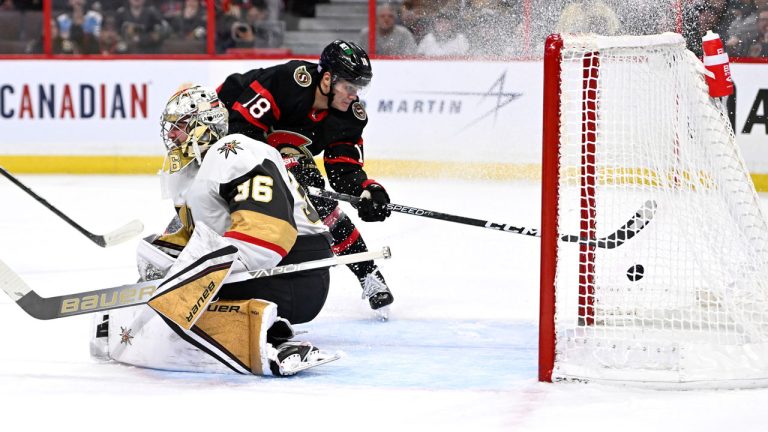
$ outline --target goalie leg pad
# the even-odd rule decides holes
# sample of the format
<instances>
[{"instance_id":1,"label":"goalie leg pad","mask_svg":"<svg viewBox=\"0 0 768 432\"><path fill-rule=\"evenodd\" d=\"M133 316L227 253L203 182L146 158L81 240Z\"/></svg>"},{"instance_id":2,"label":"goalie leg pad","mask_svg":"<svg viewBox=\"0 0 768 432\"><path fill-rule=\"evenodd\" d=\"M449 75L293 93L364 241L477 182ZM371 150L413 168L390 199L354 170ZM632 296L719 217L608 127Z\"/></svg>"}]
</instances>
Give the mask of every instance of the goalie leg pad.
<instances>
[{"instance_id":1,"label":"goalie leg pad","mask_svg":"<svg viewBox=\"0 0 768 432\"><path fill-rule=\"evenodd\" d=\"M211 303L194 326L187 332L146 306L139 306L111 311L108 330L108 355L110 359L135 366L167 370L191 372L254 374L261 375L270 373L269 359L271 347L267 342L267 332L276 321L281 322L277 315L277 309L274 303L261 300L243 300L239 301L219 301Z\"/></svg>"},{"instance_id":2,"label":"goalie leg pad","mask_svg":"<svg viewBox=\"0 0 768 432\"><path fill-rule=\"evenodd\" d=\"M186 330L190 330L219 290L225 278L229 275L236 260L238 251L205 225L199 224L187 246L170 269L170 276L160 285L148 304L167 319Z\"/></svg>"},{"instance_id":3,"label":"goalie leg pad","mask_svg":"<svg viewBox=\"0 0 768 432\"><path fill-rule=\"evenodd\" d=\"M276 304L267 301L253 299L237 301L218 301L211 304L193 329L193 340L212 351L232 366L234 361L241 367L256 375L263 375L270 371L268 354L271 346L267 342L267 335L268 331L278 319Z\"/></svg>"},{"instance_id":4,"label":"goalie leg pad","mask_svg":"<svg viewBox=\"0 0 768 432\"><path fill-rule=\"evenodd\" d=\"M142 305L110 311L108 325L108 353L109 359L122 363L140 367L183 372L218 373L234 373L232 369L207 353L192 345L167 324L164 319L149 307Z\"/></svg>"}]
</instances>

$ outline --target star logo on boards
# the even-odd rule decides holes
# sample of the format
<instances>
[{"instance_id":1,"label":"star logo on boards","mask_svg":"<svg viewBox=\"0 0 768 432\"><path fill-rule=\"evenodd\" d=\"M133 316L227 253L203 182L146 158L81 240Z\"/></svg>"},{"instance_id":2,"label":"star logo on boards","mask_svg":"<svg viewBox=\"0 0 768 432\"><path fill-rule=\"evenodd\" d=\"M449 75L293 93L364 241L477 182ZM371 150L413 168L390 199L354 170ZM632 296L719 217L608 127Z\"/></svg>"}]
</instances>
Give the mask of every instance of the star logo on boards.
<instances>
[{"instance_id":1,"label":"star logo on boards","mask_svg":"<svg viewBox=\"0 0 768 432\"><path fill-rule=\"evenodd\" d=\"M240 143L236 140L232 140L218 149L219 154L223 153L226 160L230 153L237 155L237 150L242 150L242 147L239 146Z\"/></svg>"},{"instance_id":2,"label":"star logo on boards","mask_svg":"<svg viewBox=\"0 0 768 432\"><path fill-rule=\"evenodd\" d=\"M131 339L135 338L131 335L132 329L127 329L121 326L120 341L121 344L132 345Z\"/></svg>"},{"instance_id":3,"label":"star logo on boards","mask_svg":"<svg viewBox=\"0 0 768 432\"><path fill-rule=\"evenodd\" d=\"M479 98L478 107L485 106L490 106L483 112L482 112L469 123L464 126L461 130L465 130L480 123L481 121L490 117L493 119L493 124L495 125L500 111L509 104L522 96L524 93L512 92L506 89L506 77L507 73L506 70L491 84L487 91L421 91L415 93L435 95L442 95L475 98Z\"/></svg>"}]
</instances>

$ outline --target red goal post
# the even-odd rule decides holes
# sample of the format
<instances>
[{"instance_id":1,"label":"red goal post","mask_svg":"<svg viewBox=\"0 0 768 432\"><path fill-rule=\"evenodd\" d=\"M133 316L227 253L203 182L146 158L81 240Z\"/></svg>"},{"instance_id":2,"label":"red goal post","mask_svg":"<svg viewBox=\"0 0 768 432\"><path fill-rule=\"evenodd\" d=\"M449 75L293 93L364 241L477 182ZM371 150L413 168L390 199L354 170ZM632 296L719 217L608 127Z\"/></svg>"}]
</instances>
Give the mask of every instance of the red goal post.
<instances>
[{"instance_id":1,"label":"red goal post","mask_svg":"<svg viewBox=\"0 0 768 432\"><path fill-rule=\"evenodd\" d=\"M702 62L686 49L684 39L676 33L647 36L550 35L545 48L542 167L542 219L539 366L539 381L587 380L683 387L755 386L768 384L768 226L721 101L708 97ZM565 233L578 232L580 238L593 239L614 230L644 202L653 201L656 215L644 230L614 249L599 248L587 241L576 245L557 241Z\"/></svg>"}]
</instances>

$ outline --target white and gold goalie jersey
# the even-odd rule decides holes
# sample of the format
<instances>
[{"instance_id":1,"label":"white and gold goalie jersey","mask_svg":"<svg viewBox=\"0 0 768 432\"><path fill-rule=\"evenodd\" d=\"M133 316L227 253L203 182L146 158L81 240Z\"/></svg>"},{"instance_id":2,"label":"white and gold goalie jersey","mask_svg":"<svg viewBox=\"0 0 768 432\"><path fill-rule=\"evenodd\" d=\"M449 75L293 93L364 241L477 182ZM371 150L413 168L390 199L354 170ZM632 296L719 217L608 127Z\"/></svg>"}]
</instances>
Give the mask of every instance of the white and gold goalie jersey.
<instances>
[{"instance_id":1,"label":"white and gold goalie jersey","mask_svg":"<svg viewBox=\"0 0 768 432\"><path fill-rule=\"evenodd\" d=\"M250 270L274 267L289 253L299 235L327 234L328 230L312 205L308 201L302 188L284 166L282 158L278 151L263 143L239 134L224 137L208 149L194 178L178 190L174 200L177 207L184 206L191 214L191 227L202 222L239 249L239 258Z\"/></svg>"}]
</instances>

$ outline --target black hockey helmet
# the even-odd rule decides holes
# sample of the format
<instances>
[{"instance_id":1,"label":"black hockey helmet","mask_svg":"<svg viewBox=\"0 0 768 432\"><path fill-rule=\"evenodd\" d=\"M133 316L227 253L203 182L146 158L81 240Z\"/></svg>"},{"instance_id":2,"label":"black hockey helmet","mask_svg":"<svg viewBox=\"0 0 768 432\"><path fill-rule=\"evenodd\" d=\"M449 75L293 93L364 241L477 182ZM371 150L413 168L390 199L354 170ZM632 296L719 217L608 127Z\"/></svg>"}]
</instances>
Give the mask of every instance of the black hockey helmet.
<instances>
[{"instance_id":1,"label":"black hockey helmet","mask_svg":"<svg viewBox=\"0 0 768 432\"><path fill-rule=\"evenodd\" d=\"M319 64L321 73L327 72L331 73L332 81L335 82L339 79L343 79L359 87L366 87L370 82L373 75L370 60L365 50L355 43L341 40L335 40L323 49L320 57Z\"/></svg>"}]
</instances>

